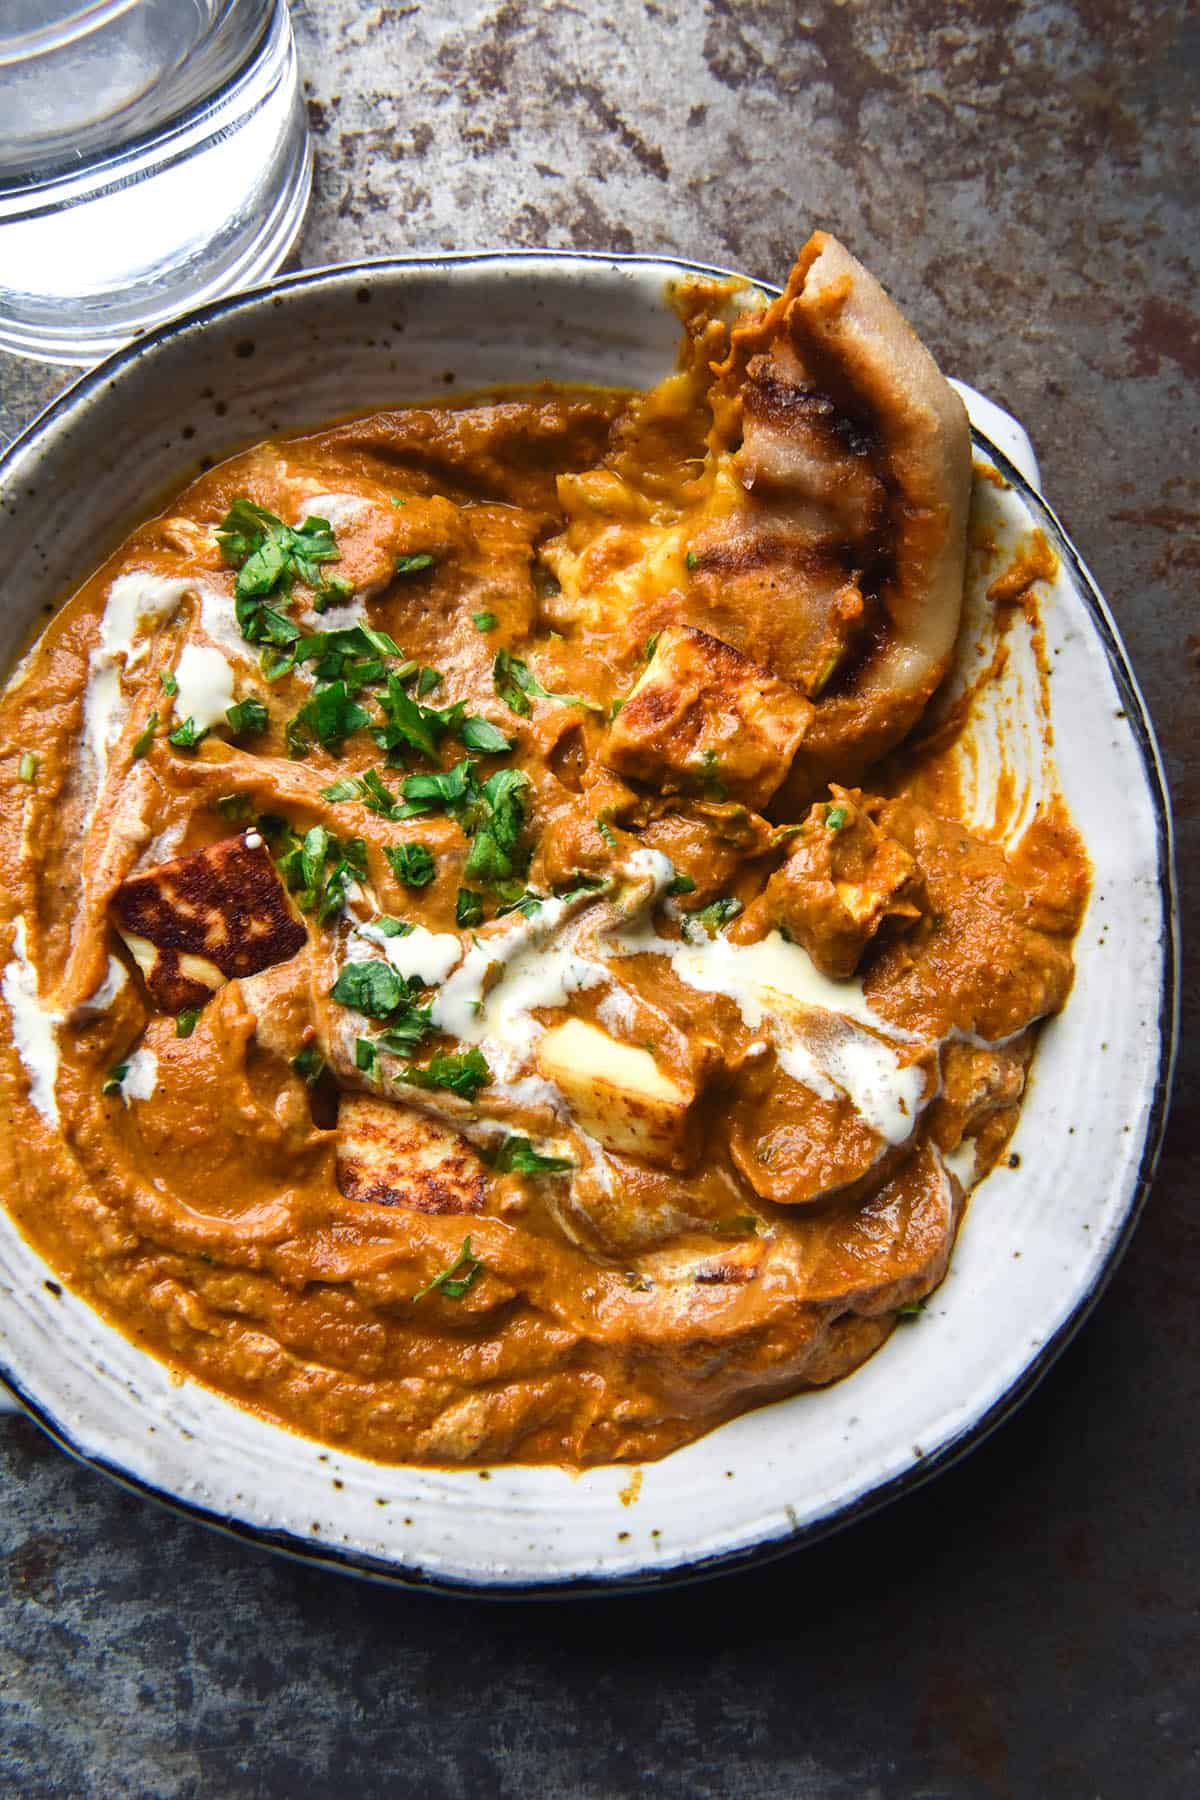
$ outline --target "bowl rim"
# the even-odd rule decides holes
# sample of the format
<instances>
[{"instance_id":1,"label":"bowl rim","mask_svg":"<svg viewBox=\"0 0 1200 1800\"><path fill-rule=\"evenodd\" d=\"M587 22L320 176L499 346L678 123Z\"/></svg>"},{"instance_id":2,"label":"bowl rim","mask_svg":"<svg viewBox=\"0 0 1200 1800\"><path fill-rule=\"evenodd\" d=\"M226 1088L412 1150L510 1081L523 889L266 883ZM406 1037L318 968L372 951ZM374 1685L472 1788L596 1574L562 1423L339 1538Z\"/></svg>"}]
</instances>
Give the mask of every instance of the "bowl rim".
<instances>
[{"instance_id":1,"label":"bowl rim","mask_svg":"<svg viewBox=\"0 0 1200 1800\"><path fill-rule=\"evenodd\" d=\"M764 1564L833 1535L922 1486L967 1455L1021 1407L1089 1317L1124 1256L1148 1199L1165 1135L1178 1045L1180 966L1178 903L1171 807L1157 739L1124 643L1104 596L1051 505L988 435L971 426L972 445L988 457L1036 518L1071 579L1099 639L1136 747L1154 813L1163 971L1157 1025L1158 1059L1139 1160L1124 1218L1091 1285L1002 1395L953 1438L893 1477L819 1518L768 1539L662 1569L492 1584L426 1573L414 1565L309 1540L291 1531L257 1525L170 1492L82 1446L1 1359L0 1378L35 1424L76 1462L193 1522L281 1556L398 1588L457 1597L501 1600L566 1599L661 1591ZM305 268L190 310L142 334L67 385L32 419L0 456L0 488L49 431L151 350L277 295L340 286L371 275L503 264L555 263L608 266L615 273L654 266L682 274L748 280L765 294L779 295L779 286L726 268L675 256L550 249L520 249L383 256Z\"/></svg>"}]
</instances>

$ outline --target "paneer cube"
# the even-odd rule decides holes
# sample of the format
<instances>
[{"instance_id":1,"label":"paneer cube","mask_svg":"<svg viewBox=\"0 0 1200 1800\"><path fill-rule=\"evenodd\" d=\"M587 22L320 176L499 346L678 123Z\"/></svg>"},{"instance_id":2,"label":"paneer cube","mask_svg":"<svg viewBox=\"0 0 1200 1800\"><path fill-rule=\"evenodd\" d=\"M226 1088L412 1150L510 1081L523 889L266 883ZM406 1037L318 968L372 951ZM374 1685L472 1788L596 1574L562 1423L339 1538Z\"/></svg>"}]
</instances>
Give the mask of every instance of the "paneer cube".
<instances>
[{"instance_id":1,"label":"paneer cube","mask_svg":"<svg viewBox=\"0 0 1200 1800\"><path fill-rule=\"evenodd\" d=\"M795 689L723 641L688 626L670 626L660 633L650 663L613 721L602 751L603 761L617 773L650 783L664 793L683 792L737 800L760 810L782 784L814 712L808 701Z\"/></svg>"},{"instance_id":2,"label":"paneer cube","mask_svg":"<svg viewBox=\"0 0 1200 1800\"><path fill-rule=\"evenodd\" d=\"M539 1071L562 1092L581 1128L609 1150L627 1153L659 1167L685 1167L697 1090L663 1071L649 1051L621 1041L581 1019L571 1019L545 1033L537 1048Z\"/></svg>"},{"instance_id":3,"label":"paneer cube","mask_svg":"<svg viewBox=\"0 0 1200 1800\"><path fill-rule=\"evenodd\" d=\"M136 874L118 886L109 907L113 922L141 971L152 999L164 1011L173 1013L205 1003L228 979L252 975L294 956L307 942L307 930L294 911L262 837L251 831Z\"/></svg>"},{"instance_id":4,"label":"paneer cube","mask_svg":"<svg viewBox=\"0 0 1200 1800\"><path fill-rule=\"evenodd\" d=\"M369 1095L349 1093L342 1095L338 1112L337 1179L340 1190L348 1199L406 1208L430 1214L472 1214L484 1208L486 1175L483 1164L459 1134L450 1127L411 1108Z\"/></svg>"},{"instance_id":5,"label":"paneer cube","mask_svg":"<svg viewBox=\"0 0 1200 1800\"><path fill-rule=\"evenodd\" d=\"M834 979L849 979L855 972L865 950L887 918L907 926L921 916L922 878L914 857L899 843L879 830L869 811L883 802L865 800L861 792L833 786L831 800L812 807L783 867L771 877L764 894L764 907L770 925L781 928L807 951L821 972Z\"/></svg>"}]
</instances>

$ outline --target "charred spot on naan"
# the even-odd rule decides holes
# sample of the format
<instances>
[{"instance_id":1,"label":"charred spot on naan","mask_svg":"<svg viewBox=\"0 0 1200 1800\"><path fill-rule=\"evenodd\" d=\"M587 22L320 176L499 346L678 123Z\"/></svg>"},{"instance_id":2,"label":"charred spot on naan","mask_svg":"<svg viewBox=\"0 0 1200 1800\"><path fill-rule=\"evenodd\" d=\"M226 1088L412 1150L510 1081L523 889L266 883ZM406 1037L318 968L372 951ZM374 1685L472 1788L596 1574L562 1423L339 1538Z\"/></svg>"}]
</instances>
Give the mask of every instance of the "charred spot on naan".
<instances>
[{"instance_id":1,"label":"charred spot on naan","mask_svg":"<svg viewBox=\"0 0 1200 1800\"><path fill-rule=\"evenodd\" d=\"M418 1111L367 1095L346 1093L341 1100L338 1118L337 1180L341 1192L350 1200L400 1207L430 1214L474 1214L484 1209L486 1176L483 1165L458 1132Z\"/></svg>"},{"instance_id":2,"label":"charred spot on naan","mask_svg":"<svg viewBox=\"0 0 1200 1800\"><path fill-rule=\"evenodd\" d=\"M110 917L142 973L148 992L161 1010L172 1013L203 1004L228 980L249 976L294 957L307 941L307 930L293 910L269 853L258 834L250 833L214 844L135 875L120 884L110 904Z\"/></svg>"}]
</instances>

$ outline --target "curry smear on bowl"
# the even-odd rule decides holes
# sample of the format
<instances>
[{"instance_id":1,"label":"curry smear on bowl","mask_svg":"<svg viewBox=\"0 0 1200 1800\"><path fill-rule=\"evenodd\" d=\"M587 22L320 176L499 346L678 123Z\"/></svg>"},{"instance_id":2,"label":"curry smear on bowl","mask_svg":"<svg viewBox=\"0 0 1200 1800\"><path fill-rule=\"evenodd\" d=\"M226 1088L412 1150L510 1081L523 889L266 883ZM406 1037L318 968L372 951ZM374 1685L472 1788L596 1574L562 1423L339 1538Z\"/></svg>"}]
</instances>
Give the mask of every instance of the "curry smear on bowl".
<instances>
[{"instance_id":1,"label":"curry smear on bowl","mask_svg":"<svg viewBox=\"0 0 1200 1800\"><path fill-rule=\"evenodd\" d=\"M997 1160L1016 1120L1040 1021L1065 1004L1088 879L1085 853L1052 793L1013 842L966 828L937 700L961 629L972 460L963 407L881 289L835 240L817 233L774 304L734 284L695 283L677 296L686 328L679 369L648 394L557 388L377 414L243 453L197 480L133 535L56 616L10 681L0 709L4 1201L21 1229L70 1285L144 1348L235 1399L312 1436L383 1461L593 1463L659 1456L750 1406L846 1375L943 1278L968 1191Z\"/></svg>"}]
</instances>

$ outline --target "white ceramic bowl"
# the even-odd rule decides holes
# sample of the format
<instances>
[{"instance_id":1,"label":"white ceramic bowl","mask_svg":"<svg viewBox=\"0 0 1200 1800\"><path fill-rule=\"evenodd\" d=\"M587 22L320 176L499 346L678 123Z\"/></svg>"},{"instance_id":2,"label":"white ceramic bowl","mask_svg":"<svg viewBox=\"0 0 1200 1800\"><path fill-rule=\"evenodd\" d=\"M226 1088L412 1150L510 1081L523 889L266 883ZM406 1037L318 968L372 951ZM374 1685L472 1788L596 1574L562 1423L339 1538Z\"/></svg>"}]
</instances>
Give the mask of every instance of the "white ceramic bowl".
<instances>
[{"instance_id":1,"label":"white ceramic bowl","mask_svg":"<svg viewBox=\"0 0 1200 1800\"><path fill-rule=\"evenodd\" d=\"M982 452L1012 485L976 484L994 531L1005 542L1037 524L1057 551L1061 571L1044 608L1059 779L1094 862L1095 890L1079 940L1077 984L1065 1013L1045 1029L1014 1144L1021 1166L996 1172L974 1194L947 1279L921 1318L842 1384L756 1410L641 1471L601 1467L578 1477L550 1467L451 1471L379 1466L289 1434L192 1382L180 1384L66 1291L0 1212L0 1374L34 1417L72 1454L140 1490L257 1543L394 1582L503 1594L642 1586L727 1568L813 1538L872 1510L958 1457L1018 1405L1096 1300L1132 1229L1155 1164L1169 1091L1176 1009L1176 951L1169 814L1153 733L1111 617L1089 574L1039 493L1029 442L1015 422L964 388ZM52 602L68 594L168 488L248 442L345 414L495 383L549 378L648 386L671 366L678 333L665 288L689 268L656 260L534 253L376 262L281 279L261 291L206 307L110 359L59 398L0 461L0 566L11 572L0 613L0 660L8 668ZM999 704L978 725L984 757L1007 731L1010 762L1037 730L1035 680L1019 633ZM1036 758L1024 759L1027 801L1036 798ZM983 779L972 802L985 820L990 797Z\"/></svg>"}]
</instances>

